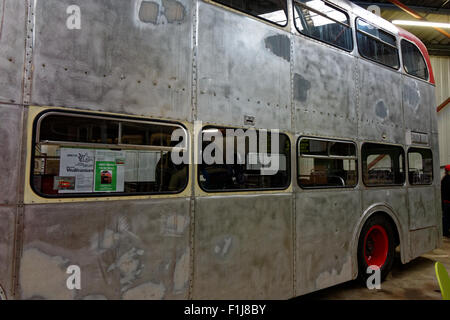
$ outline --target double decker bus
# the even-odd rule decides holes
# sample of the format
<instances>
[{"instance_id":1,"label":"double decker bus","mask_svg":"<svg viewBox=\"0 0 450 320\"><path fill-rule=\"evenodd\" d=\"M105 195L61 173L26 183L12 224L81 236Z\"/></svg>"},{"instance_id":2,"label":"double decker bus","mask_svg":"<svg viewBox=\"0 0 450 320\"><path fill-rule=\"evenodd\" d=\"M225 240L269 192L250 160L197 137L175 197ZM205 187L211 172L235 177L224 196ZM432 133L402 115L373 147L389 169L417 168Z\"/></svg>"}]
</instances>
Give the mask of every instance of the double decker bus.
<instances>
[{"instance_id":1,"label":"double decker bus","mask_svg":"<svg viewBox=\"0 0 450 320\"><path fill-rule=\"evenodd\" d=\"M346 0L62 0L4 0L0 2L0 132L0 297L8 299L287 299L355 279L366 279L368 266L379 266L382 278L388 274L397 252L403 264L441 245L441 226L438 141L433 75L427 50L418 38ZM250 161L262 155L277 155L277 171L268 174L264 163ZM219 153L225 145L233 145L243 136L244 147L232 153ZM265 147L251 149L250 140L258 144L268 132L277 132ZM200 161L210 146L214 140L216 161ZM174 162L174 153L188 161ZM219 154L232 161L221 161Z\"/></svg>"}]
</instances>

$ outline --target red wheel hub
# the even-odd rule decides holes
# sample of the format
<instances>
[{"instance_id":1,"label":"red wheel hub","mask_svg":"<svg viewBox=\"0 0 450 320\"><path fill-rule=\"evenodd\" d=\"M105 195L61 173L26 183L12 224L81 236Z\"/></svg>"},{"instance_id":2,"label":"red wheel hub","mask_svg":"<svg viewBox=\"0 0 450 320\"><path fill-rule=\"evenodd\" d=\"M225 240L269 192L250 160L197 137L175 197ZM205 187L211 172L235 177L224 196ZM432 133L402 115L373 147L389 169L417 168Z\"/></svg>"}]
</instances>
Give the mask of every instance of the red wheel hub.
<instances>
[{"instance_id":1,"label":"red wheel hub","mask_svg":"<svg viewBox=\"0 0 450 320\"><path fill-rule=\"evenodd\" d=\"M388 237L386 231L381 225L375 225L370 228L365 237L364 242L364 257L366 262L368 266L374 265L380 268L383 266L386 261L388 253L389 243Z\"/></svg>"}]
</instances>

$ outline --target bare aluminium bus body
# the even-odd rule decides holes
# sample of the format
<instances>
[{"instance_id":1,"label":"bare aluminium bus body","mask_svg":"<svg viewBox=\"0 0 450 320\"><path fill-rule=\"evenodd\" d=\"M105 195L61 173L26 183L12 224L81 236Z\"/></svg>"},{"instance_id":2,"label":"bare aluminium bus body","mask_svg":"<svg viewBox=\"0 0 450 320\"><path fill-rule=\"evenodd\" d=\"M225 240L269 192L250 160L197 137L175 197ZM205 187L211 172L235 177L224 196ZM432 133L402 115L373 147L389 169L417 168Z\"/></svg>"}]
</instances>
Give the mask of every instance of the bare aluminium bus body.
<instances>
[{"instance_id":1,"label":"bare aluminium bus body","mask_svg":"<svg viewBox=\"0 0 450 320\"><path fill-rule=\"evenodd\" d=\"M294 22L296 2L286 1L286 25L274 23L212 1L188 0L44 0L1 0L0 5L0 168L0 284L3 298L14 299L134 299L284 299L308 293L356 278L358 274L358 245L364 225L375 216L382 217L391 227L403 264L440 245L441 231L437 126L432 71L423 79L406 74L400 49L397 69L361 57L356 26L358 17L394 36L397 44L405 37L417 44L418 40L385 21L346 1L334 0L326 3L348 15L351 44L347 51L302 34ZM188 165L186 184L178 192L81 196L44 196L45 183L52 159L46 159L46 173L39 176L36 163L39 126L46 111L57 117L62 113L113 119L175 124L185 129L191 142L188 152L192 156L199 147L194 140L194 120L209 126L266 129L279 129L288 139L289 181L284 188L211 191L201 187L198 166ZM302 137L335 143L341 141L355 145L355 183L350 187L300 187L313 173L302 179L298 172ZM395 146L403 150L403 180L395 185L372 186L364 181L362 154L365 143ZM432 153L432 180L415 186L406 175L408 148L427 149ZM69 265L80 266L81 289L69 290L66 284ZM369 167L383 160L379 156ZM36 180L43 189L35 190Z\"/></svg>"}]
</instances>

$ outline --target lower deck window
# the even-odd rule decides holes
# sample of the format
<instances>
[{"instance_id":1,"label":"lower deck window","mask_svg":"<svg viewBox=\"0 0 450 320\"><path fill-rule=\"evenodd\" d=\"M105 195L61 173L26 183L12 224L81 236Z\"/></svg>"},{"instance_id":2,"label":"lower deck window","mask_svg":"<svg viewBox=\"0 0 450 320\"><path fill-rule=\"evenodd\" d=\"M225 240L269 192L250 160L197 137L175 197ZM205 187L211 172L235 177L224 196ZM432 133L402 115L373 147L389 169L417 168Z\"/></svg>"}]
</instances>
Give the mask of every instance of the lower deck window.
<instances>
[{"instance_id":1,"label":"lower deck window","mask_svg":"<svg viewBox=\"0 0 450 320\"><path fill-rule=\"evenodd\" d=\"M362 147L362 159L363 181L368 186L391 185L403 185L405 181L404 166L404 151L402 147L389 145L366 143Z\"/></svg>"},{"instance_id":2,"label":"lower deck window","mask_svg":"<svg viewBox=\"0 0 450 320\"><path fill-rule=\"evenodd\" d=\"M202 145L201 162L198 167L198 177L201 188L208 192L233 191L256 190L286 189L290 183L290 142L287 135L279 133L274 134L267 131L257 131L253 129L246 130L227 128L205 127L202 132Z\"/></svg>"},{"instance_id":3,"label":"lower deck window","mask_svg":"<svg viewBox=\"0 0 450 320\"><path fill-rule=\"evenodd\" d=\"M335 188L352 187L356 186L357 182L357 161L356 148L355 144L348 142L344 142L316 139L302 138L299 143L299 149L298 153L299 157L298 180L299 186L306 188L320 188L331 187Z\"/></svg>"},{"instance_id":4,"label":"lower deck window","mask_svg":"<svg viewBox=\"0 0 450 320\"><path fill-rule=\"evenodd\" d=\"M410 148L408 151L408 171L409 183L412 185L422 185L431 184L433 180L433 165L432 154L431 150L427 149L417 148Z\"/></svg>"},{"instance_id":5,"label":"lower deck window","mask_svg":"<svg viewBox=\"0 0 450 320\"><path fill-rule=\"evenodd\" d=\"M172 161L172 154L187 152L186 146L187 132L180 125L143 121L135 121L117 118L60 112L49 112L42 115L36 122L35 143L33 158L32 181L33 188L39 195L56 197L91 196L118 194L152 194L181 192L185 188L188 178L188 168L186 164ZM172 133L178 129L182 137L177 141L172 141Z\"/></svg>"}]
</instances>

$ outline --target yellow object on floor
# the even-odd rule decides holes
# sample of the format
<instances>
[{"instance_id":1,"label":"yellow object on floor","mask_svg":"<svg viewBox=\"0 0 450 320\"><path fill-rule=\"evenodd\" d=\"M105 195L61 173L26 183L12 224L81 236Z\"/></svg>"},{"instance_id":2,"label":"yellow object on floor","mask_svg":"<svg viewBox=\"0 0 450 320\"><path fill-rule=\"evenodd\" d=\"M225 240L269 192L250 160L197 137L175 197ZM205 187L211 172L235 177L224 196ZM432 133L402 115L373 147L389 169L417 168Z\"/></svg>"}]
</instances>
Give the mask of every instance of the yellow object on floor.
<instances>
[{"instance_id":1,"label":"yellow object on floor","mask_svg":"<svg viewBox=\"0 0 450 320\"><path fill-rule=\"evenodd\" d=\"M440 262L436 262L435 267L436 274L440 287L441 293L444 301L445 300L450 300L450 278L445 268Z\"/></svg>"}]
</instances>

